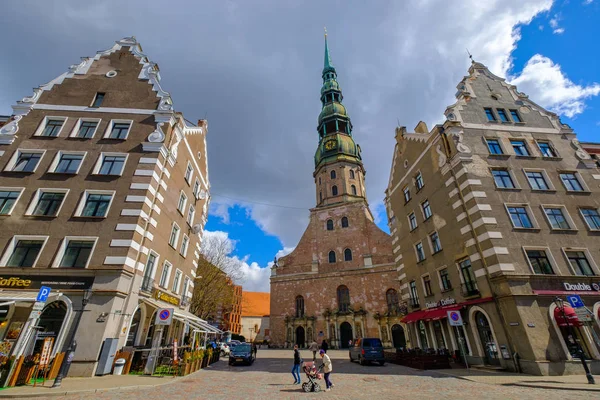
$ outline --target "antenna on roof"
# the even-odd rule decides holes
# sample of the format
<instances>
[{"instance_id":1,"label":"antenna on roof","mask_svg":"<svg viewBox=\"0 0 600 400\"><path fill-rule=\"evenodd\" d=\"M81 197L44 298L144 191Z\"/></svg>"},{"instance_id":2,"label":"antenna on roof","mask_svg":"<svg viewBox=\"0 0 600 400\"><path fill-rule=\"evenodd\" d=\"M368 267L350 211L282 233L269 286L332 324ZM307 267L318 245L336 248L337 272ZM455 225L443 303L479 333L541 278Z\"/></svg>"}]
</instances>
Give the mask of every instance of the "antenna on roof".
<instances>
[{"instance_id":1,"label":"antenna on roof","mask_svg":"<svg viewBox=\"0 0 600 400\"><path fill-rule=\"evenodd\" d=\"M398 117L397 120L397 126L400 127L400 122Z\"/></svg>"},{"instance_id":2,"label":"antenna on roof","mask_svg":"<svg viewBox=\"0 0 600 400\"><path fill-rule=\"evenodd\" d=\"M473 57L471 53L470 53L468 49L466 49L468 55L472 63L474 63Z\"/></svg>"}]
</instances>

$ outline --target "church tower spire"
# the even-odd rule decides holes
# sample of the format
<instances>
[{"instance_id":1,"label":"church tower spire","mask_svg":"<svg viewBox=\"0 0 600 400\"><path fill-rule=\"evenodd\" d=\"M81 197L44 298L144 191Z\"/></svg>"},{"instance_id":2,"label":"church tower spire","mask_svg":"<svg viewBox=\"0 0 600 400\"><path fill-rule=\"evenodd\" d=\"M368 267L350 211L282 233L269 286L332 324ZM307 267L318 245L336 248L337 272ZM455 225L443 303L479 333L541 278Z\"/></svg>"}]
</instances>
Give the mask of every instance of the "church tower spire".
<instances>
[{"instance_id":1,"label":"church tower spire","mask_svg":"<svg viewBox=\"0 0 600 400\"><path fill-rule=\"evenodd\" d=\"M367 200L364 185L364 176L365 172L360 155L360 147L354 141L352 134L353 127L345 107L342 103L343 97L341 88L337 80L337 72L332 62L329 50L327 32L325 32L324 66L322 72L323 84L321 90L322 111L319 115L317 129L319 136L319 144L315 156L315 170L314 175L317 188L317 206L326 206L341 203Z\"/></svg>"}]
</instances>

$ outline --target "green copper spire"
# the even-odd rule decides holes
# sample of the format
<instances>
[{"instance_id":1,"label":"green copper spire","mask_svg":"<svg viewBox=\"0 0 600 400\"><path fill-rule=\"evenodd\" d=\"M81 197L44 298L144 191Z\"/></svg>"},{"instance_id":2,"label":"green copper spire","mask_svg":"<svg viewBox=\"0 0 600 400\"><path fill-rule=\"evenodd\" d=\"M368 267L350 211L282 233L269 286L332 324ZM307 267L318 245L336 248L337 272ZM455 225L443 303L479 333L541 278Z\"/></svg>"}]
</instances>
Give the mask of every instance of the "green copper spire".
<instances>
[{"instance_id":1,"label":"green copper spire","mask_svg":"<svg viewBox=\"0 0 600 400\"><path fill-rule=\"evenodd\" d=\"M331 58L329 52L327 38L327 31L325 27L325 44L324 61L324 65L323 74L324 74L331 71L335 72L335 69L332 63Z\"/></svg>"}]
</instances>

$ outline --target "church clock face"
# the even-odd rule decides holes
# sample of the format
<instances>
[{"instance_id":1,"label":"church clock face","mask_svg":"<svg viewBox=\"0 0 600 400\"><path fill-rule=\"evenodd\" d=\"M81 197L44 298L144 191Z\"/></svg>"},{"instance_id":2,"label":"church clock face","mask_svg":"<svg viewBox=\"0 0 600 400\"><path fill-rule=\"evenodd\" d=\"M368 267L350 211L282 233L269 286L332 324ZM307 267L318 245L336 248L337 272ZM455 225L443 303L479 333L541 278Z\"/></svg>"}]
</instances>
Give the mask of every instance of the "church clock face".
<instances>
[{"instance_id":1,"label":"church clock face","mask_svg":"<svg viewBox=\"0 0 600 400\"><path fill-rule=\"evenodd\" d=\"M325 143L325 149L327 150L331 150L335 149L337 144L335 140L330 140L326 142Z\"/></svg>"}]
</instances>

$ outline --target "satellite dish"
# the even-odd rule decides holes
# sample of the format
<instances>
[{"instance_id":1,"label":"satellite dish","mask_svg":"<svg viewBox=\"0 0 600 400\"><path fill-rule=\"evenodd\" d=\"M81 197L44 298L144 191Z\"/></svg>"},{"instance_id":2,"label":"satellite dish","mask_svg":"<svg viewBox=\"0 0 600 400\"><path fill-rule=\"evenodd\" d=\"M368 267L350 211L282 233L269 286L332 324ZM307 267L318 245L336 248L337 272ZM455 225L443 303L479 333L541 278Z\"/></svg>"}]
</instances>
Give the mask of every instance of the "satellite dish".
<instances>
[{"instance_id":1,"label":"satellite dish","mask_svg":"<svg viewBox=\"0 0 600 400\"><path fill-rule=\"evenodd\" d=\"M199 194L199 198L203 200L207 198L207 192L204 190L200 190Z\"/></svg>"},{"instance_id":2,"label":"satellite dish","mask_svg":"<svg viewBox=\"0 0 600 400\"><path fill-rule=\"evenodd\" d=\"M196 224L192 226L192 231L194 234L198 234L201 230L202 228L201 224Z\"/></svg>"}]
</instances>

